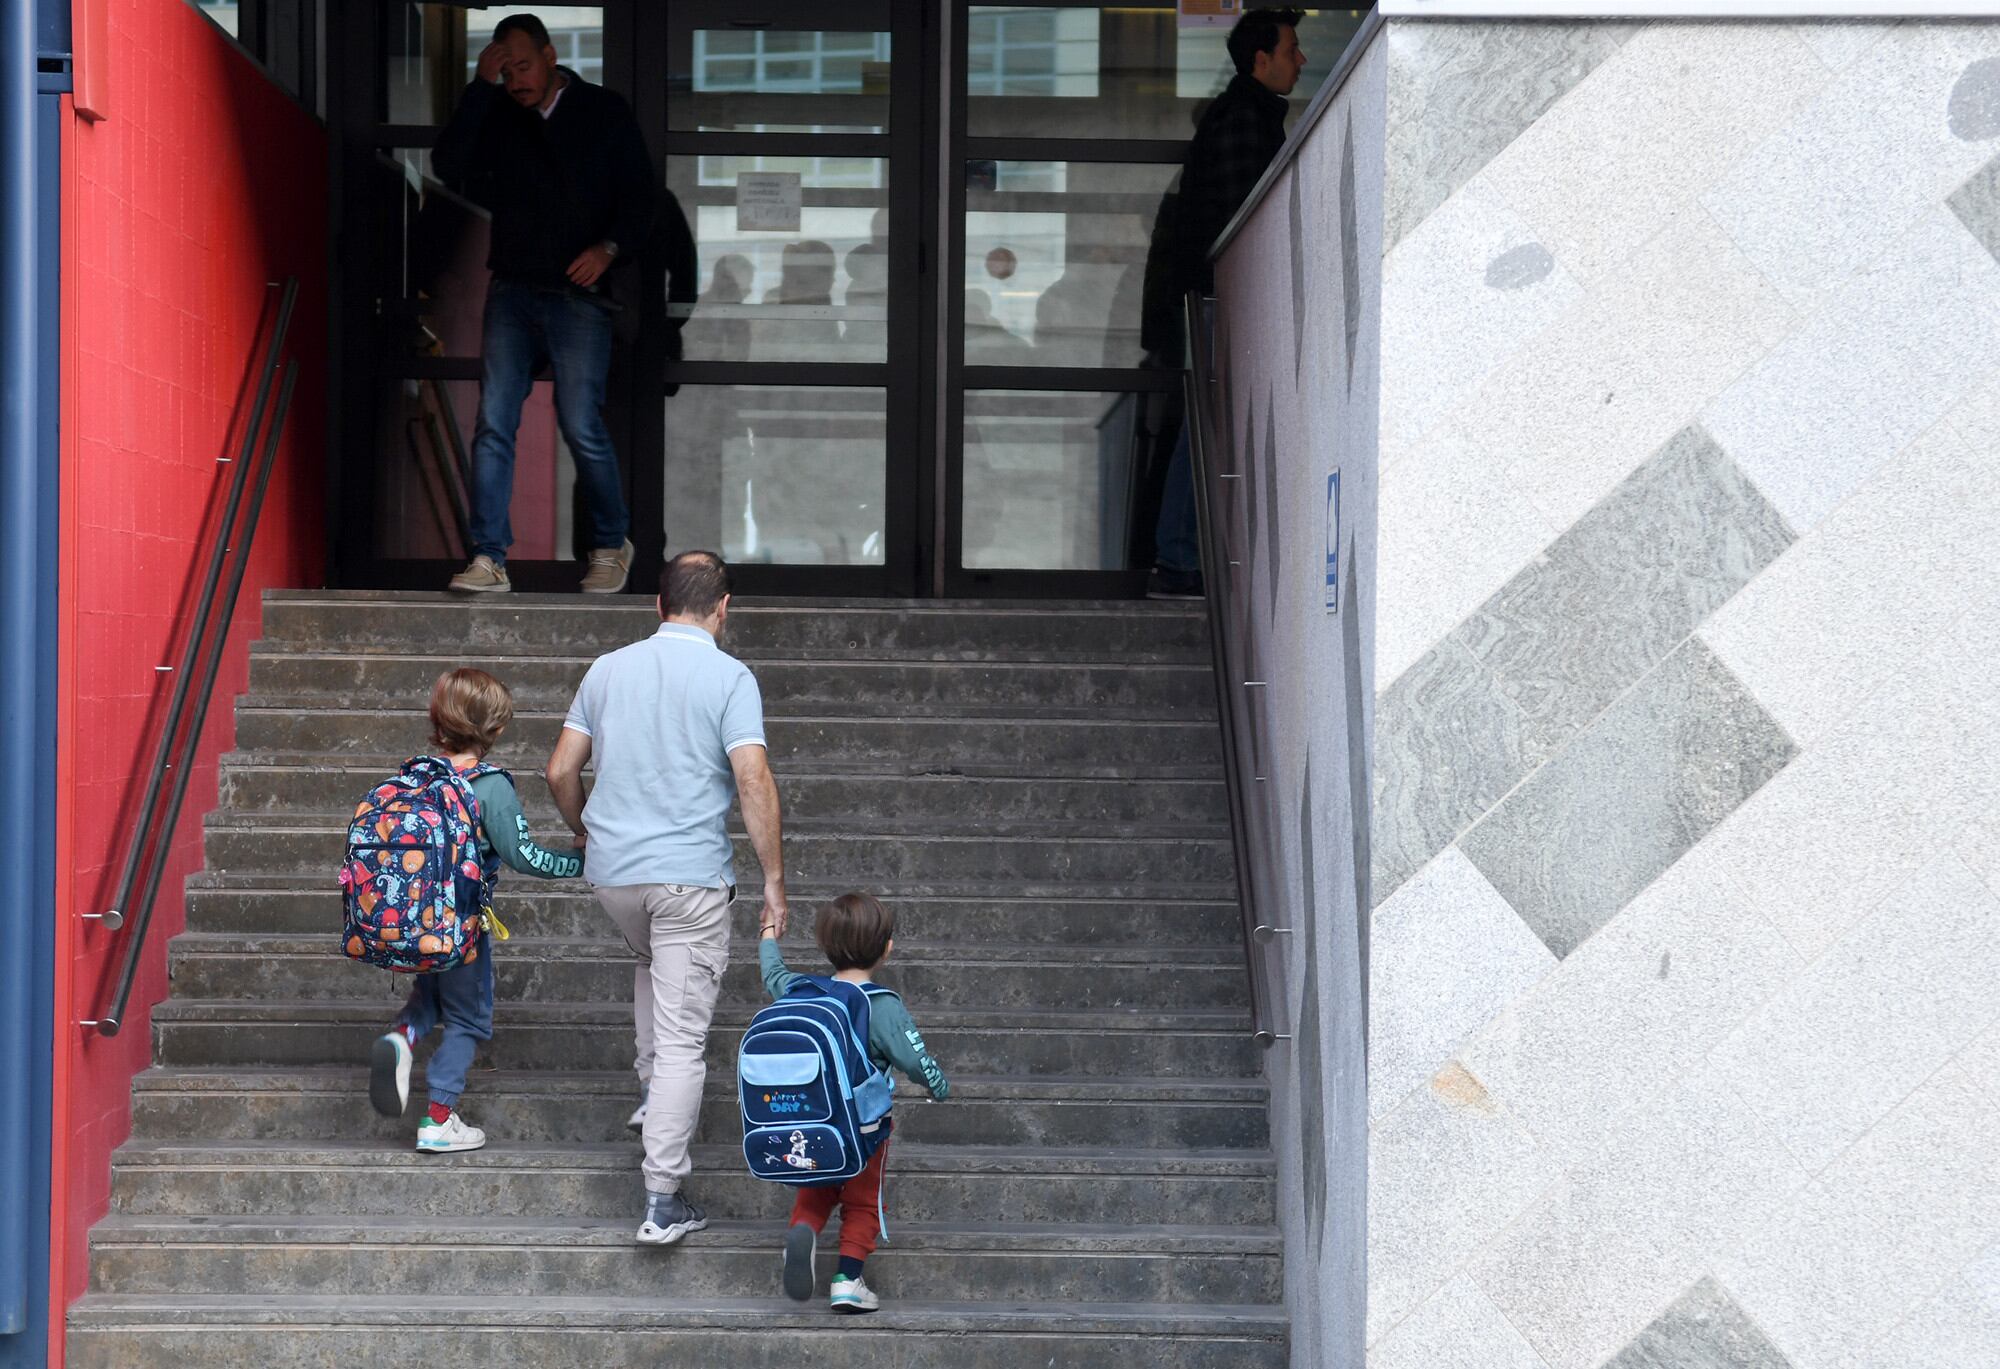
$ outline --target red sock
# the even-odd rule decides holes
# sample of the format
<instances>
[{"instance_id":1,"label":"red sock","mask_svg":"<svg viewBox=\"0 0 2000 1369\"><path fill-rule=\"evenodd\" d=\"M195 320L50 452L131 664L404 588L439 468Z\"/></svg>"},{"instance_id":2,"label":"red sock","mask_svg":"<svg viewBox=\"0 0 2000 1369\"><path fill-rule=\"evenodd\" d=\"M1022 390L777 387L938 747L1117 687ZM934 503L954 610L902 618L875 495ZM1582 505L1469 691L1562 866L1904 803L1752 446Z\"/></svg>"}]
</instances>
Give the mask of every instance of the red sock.
<instances>
[{"instance_id":1,"label":"red sock","mask_svg":"<svg viewBox=\"0 0 2000 1369\"><path fill-rule=\"evenodd\" d=\"M454 1111L450 1105L432 1102L428 1106L428 1115L433 1124L442 1125L448 1121Z\"/></svg>"}]
</instances>

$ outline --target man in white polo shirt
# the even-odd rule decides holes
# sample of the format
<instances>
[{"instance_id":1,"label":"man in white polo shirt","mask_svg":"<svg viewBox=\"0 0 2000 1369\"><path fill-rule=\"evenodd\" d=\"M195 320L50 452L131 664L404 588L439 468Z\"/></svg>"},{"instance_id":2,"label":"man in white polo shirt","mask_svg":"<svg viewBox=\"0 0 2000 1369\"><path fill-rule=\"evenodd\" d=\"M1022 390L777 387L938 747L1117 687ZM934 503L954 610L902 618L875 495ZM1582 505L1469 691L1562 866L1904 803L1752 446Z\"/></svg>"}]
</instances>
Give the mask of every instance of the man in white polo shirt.
<instances>
[{"instance_id":1,"label":"man in white polo shirt","mask_svg":"<svg viewBox=\"0 0 2000 1369\"><path fill-rule=\"evenodd\" d=\"M658 609L663 622L653 637L599 657L580 684L545 774L559 809L586 852L586 872L601 904L640 961L635 976L636 1067L647 1099L633 1121L642 1128L647 1207L636 1239L645 1244L669 1244L706 1226L705 1214L682 1194L705 1078L706 1040L727 958L735 880L727 818L733 793L740 797L745 823L765 875L762 923L783 932L787 917L778 792L768 764L760 690L748 668L718 648L730 606L729 570L713 552L688 552L674 558L662 575ZM585 805L581 771L594 756L595 784Z\"/></svg>"}]
</instances>

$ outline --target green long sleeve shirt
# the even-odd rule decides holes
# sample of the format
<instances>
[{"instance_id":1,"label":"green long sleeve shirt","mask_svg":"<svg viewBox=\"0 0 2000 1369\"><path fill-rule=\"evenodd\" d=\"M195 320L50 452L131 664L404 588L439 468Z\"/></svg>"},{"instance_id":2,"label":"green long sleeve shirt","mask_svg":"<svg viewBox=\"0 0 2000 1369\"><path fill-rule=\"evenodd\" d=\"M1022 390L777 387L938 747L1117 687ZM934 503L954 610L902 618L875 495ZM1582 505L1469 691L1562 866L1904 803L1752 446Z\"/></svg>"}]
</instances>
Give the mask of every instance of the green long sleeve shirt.
<instances>
[{"instance_id":1,"label":"green long sleeve shirt","mask_svg":"<svg viewBox=\"0 0 2000 1369\"><path fill-rule=\"evenodd\" d=\"M577 851L554 851L540 845L533 838L511 779L502 774L485 774L472 780L471 787L480 807L480 819L484 837L500 860L512 870L544 879L572 878L581 874L584 862Z\"/></svg>"},{"instance_id":2,"label":"green long sleeve shirt","mask_svg":"<svg viewBox=\"0 0 2000 1369\"><path fill-rule=\"evenodd\" d=\"M892 992L870 994L869 1053L879 1068L895 1068L928 1090L933 1098L941 1101L949 1096L950 1084L929 1050L900 997ZM763 982L774 1002L783 997L802 976L787 969L775 937L761 937L759 953Z\"/></svg>"}]
</instances>

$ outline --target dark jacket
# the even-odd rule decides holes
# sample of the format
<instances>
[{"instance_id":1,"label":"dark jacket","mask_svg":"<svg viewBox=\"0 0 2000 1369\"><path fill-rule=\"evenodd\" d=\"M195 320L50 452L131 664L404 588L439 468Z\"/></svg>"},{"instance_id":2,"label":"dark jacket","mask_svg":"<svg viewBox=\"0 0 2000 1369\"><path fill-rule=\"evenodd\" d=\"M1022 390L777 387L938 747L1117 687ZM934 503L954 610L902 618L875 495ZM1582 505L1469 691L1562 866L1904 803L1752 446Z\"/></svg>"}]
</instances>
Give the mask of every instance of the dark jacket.
<instances>
[{"instance_id":1,"label":"dark jacket","mask_svg":"<svg viewBox=\"0 0 2000 1369\"><path fill-rule=\"evenodd\" d=\"M624 269L651 242L657 209L658 178L631 110L622 97L561 68L568 82L552 115L518 106L499 85L472 81L433 149L433 165L440 179L489 210L493 217L488 267L503 280L561 286L568 266L586 248L606 240L620 244L614 267Z\"/></svg>"},{"instance_id":2,"label":"dark jacket","mask_svg":"<svg viewBox=\"0 0 2000 1369\"><path fill-rule=\"evenodd\" d=\"M1149 247L1141 344L1170 365L1181 364L1181 301L1189 289L1211 294L1215 286L1208 253L1283 146L1289 102L1247 75L1237 74L1204 114L1186 152L1177 190L1163 199Z\"/></svg>"}]
</instances>

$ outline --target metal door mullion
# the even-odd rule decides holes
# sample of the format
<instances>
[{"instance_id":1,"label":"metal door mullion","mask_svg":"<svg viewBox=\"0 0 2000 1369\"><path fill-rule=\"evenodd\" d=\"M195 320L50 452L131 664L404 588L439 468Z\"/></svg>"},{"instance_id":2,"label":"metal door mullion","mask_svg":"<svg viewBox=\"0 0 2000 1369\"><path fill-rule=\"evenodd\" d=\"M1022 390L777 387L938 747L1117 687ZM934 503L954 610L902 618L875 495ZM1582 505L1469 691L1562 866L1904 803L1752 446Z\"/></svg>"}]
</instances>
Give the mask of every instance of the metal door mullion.
<instances>
[{"instance_id":1,"label":"metal door mullion","mask_svg":"<svg viewBox=\"0 0 2000 1369\"><path fill-rule=\"evenodd\" d=\"M669 131L666 135L672 156L775 156L886 159L891 157L893 134L703 131Z\"/></svg>"},{"instance_id":2,"label":"metal door mullion","mask_svg":"<svg viewBox=\"0 0 2000 1369\"><path fill-rule=\"evenodd\" d=\"M1105 369L977 365L961 367L963 387L969 390L1031 390L1082 391L1116 393L1177 392L1182 386L1181 372L1176 370L1141 368Z\"/></svg>"},{"instance_id":3,"label":"metal door mullion","mask_svg":"<svg viewBox=\"0 0 2000 1369\"><path fill-rule=\"evenodd\" d=\"M1180 164L1186 152L1186 143L1151 139L1108 139L1028 138L997 136L982 136L965 138L964 160L1156 164Z\"/></svg>"},{"instance_id":4,"label":"metal door mullion","mask_svg":"<svg viewBox=\"0 0 2000 1369\"><path fill-rule=\"evenodd\" d=\"M887 363L836 363L761 361L684 361L667 363L663 371L664 383L732 385L789 385L837 388L891 388L895 379L894 368Z\"/></svg>"}]
</instances>

